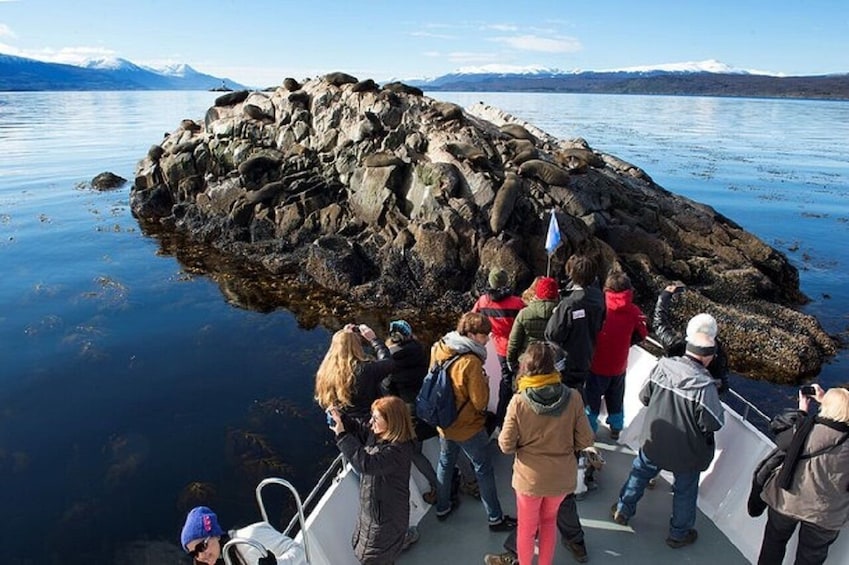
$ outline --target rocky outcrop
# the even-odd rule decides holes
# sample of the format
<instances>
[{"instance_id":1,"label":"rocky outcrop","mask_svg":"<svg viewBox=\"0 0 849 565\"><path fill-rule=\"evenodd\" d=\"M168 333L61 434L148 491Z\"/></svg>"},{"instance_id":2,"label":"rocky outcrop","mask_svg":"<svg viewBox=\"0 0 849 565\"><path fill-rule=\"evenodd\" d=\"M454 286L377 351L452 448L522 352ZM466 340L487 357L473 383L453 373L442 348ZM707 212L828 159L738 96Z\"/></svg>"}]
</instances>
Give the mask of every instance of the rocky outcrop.
<instances>
[{"instance_id":1,"label":"rocky outcrop","mask_svg":"<svg viewBox=\"0 0 849 565\"><path fill-rule=\"evenodd\" d=\"M644 307L650 308L657 290L670 280L681 280L698 293L678 310L682 317L705 309L719 316L734 366L754 375L788 380L817 372L824 356L834 352L834 343L814 319L800 314L791 307L804 301L796 269L778 252L710 208L664 190L640 168L592 149L585 140L562 140L483 103L466 108L424 97L420 91L397 82L382 87L339 72L302 83L289 79L274 92L232 92L219 98L200 124L186 119L139 163L131 196L132 210L142 223L176 231L281 276L295 275L367 307L414 307L443 311L461 311L473 302L469 292L480 287L490 266L508 268L520 288L546 270L545 233L553 209L564 241L551 258L552 269L559 273L569 255L580 252L594 257L601 280L611 268L629 272Z\"/></svg>"}]
</instances>

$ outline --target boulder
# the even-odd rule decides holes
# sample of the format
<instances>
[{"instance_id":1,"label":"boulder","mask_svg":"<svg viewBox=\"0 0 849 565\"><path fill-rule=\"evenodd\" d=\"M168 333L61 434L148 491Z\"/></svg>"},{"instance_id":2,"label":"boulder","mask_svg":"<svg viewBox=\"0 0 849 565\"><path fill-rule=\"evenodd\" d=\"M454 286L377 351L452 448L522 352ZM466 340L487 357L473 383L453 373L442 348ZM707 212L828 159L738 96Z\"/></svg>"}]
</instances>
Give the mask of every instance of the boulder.
<instances>
[{"instance_id":1,"label":"boulder","mask_svg":"<svg viewBox=\"0 0 849 565\"><path fill-rule=\"evenodd\" d=\"M187 121L150 150L138 165L130 205L143 225L173 230L265 271L271 278L296 271L301 282L324 288L329 300L347 300L365 308L392 308L456 314L468 308L493 265L508 268L520 289L549 268L559 274L571 253L586 253L596 260L599 281L614 267L630 273L638 302L649 312L659 289L672 279L684 281L698 299L680 312L710 311L720 316L733 367L751 375L789 381L814 374L836 345L814 319L793 309L807 299L799 290L798 272L782 254L711 208L662 189L641 168L592 148L585 139L559 140L537 127L483 103L464 108L431 99L415 88L396 82L382 86L341 72L302 82L286 79L283 88L261 93L235 92L219 97L201 124ZM564 242L550 258L543 248L552 208ZM754 344L781 344L780 353Z\"/></svg>"}]
</instances>

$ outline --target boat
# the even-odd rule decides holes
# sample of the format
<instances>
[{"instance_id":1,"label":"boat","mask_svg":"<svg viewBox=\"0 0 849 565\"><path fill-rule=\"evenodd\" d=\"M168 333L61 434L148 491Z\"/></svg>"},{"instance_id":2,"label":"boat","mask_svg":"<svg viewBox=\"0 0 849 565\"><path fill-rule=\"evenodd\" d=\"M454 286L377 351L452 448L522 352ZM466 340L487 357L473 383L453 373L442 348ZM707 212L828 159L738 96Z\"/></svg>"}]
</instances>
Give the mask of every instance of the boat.
<instances>
[{"instance_id":1,"label":"boat","mask_svg":"<svg viewBox=\"0 0 849 565\"><path fill-rule=\"evenodd\" d=\"M746 506L753 468L775 445L764 432L769 418L732 389L724 395L725 424L716 435L716 454L710 467L701 475L696 526L700 536L695 544L676 550L665 546L671 503L671 473L662 472L656 487L645 494L627 527L614 523L609 512L628 473L637 447L632 439L643 409L637 394L658 358L645 347L636 345L629 352L625 404L626 426L617 442L609 440L605 426L601 422L595 446L607 461L603 470L595 475L600 487L577 502L590 561L597 563L657 564L686 562L691 564L730 565L757 562L767 513L758 518L749 517ZM307 547L310 565L358 565L350 544L358 509L358 480L340 456L330 465L301 505L297 492L298 512L283 533ZM501 553L506 534L489 532L481 503L470 497L462 497L462 503L445 522L439 522L421 495L429 489L427 481L413 468L411 479L411 525L418 528L421 538L396 560L400 565L481 564L486 553ZM501 504L507 514L515 515L515 499L511 486L512 456L502 455L495 441L490 443ZM830 550L827 564L849 564L849 533L844 531ZM490 409L494 410L500 372L494 351L490 350L486 367L490 380ZM438 439L425 441L424 451L435 465L439 450ZM558 543L555 563L572 563L571 553ZM796 534L788 545L785 563L794 562Z\"/></svg>"}]
</instances>

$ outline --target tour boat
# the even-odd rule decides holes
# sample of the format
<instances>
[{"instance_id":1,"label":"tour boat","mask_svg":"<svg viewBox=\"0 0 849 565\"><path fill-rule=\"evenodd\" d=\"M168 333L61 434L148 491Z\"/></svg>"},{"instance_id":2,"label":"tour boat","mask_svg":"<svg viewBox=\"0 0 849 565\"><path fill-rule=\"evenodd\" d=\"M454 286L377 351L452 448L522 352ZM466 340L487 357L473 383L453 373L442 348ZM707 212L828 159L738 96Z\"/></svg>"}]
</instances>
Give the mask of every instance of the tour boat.
<instances>
[{"instance_id":1,"label":"tour boat","mask_svg":"<svg viewBox=\"0 0 849 565\"><path fill-rule=\"evenodd\" d=\"M602 415L595 445L607 463L595 476L600 488L584 494L578 506L590 563L649 564L678 563L731 565L756 562L767 514L752 519L747 513L746 503L754 467L775 445L763 432L769 418L732 390L724 395L725 424L716 435L716 454L710 467L701 475L696 526L698 538L694 544L674 550L665 544L672 501L671 474L663 471L655 488L646 491L627 527L613 522L610 510L626 477L638 446L631 439L642 415L638 392L657 361L657 357L641 346L632 346L628 362L625 405L626 426L618 441L611 441ZM358 565L350 544L358 509L358 479L340 457L333 462L301 505L297 492L284 480L273 480L290 488L297 502L298 512L284 532L306 547L305 562L311 565ZM451 565L482 564L486 553L502 553L507 534L490 532L481 502L461 494L461 503L446 521L436 521L435 512L421 497L430 487L414 467L411 479L411 526L417 526L421 538L399 556L398 565ZM490 443L501 505L507 514L515 516L515 496L511 487L512 457L500 453L495 440ZM830 550L827 563L849 564L849 535L844 531ZM490 409L494 409L500 370L491 342L486 366L491 392ZM435 465L439 449L437 438L426 442L423 449ZM571 552L558 543L555 563L573 563ZM788 545L785 564L795 561L796 535ZM261 486L256 492L264 520L257 525L266 529L268 520L262 503ZM279 563L294 563L280 559Z\"/></svg>"}]
</instances>

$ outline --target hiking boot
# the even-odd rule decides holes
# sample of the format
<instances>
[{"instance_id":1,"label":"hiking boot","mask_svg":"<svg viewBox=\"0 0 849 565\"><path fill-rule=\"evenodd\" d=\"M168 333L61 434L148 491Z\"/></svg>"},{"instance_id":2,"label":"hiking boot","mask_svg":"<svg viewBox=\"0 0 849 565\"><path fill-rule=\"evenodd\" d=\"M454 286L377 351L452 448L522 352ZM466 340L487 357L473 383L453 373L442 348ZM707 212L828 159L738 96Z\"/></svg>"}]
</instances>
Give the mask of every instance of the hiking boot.
<instances>
[{"instance_id":1,"label":"hiking boot","mask_svg":"<svg viewBox=\"0 0 849 565\"><path fill-rule=\"evenodd\" d=\"M432 505L436 503L437 498L437 494L435 489L431 489L431 490L423 494L422 497L425 503Z\"/></svg>"},{"instance_id":2,"label":"hiking boot","mask_svg":"<svg viewBox=\"0 0 849 565\"><path fill-rule=\"evenodd\" d=\"M588 557L585 542L581 541L579 542L566 542L566 548L571 552L574 559L579 563L583 563L588 561Z\"/></svg>"},{"instance_id":3,"label":"hiking boot","mask_svg":"<svg viewBox=\"0 0 849 565\"><path fill-rule=\"evenodd\" d=\"M420 537L420 534L416 526L412 526L407 529L404 540L402 546L402 551L407 550L410 546L418 541Z\"/></svg>"},{"instance_id":4,"label":"hiking boot","mask_svg":"<svg viewBox=\"0 0 849 565\"><path fill-rule=\"evenodd\" d=\"M687 533L684 538L680 539L669 537L665 540L668 546L674 549L680 548L694 543L698 537L698 533L696 529L690 529Z\"/></svg>"},{"instance_id":5,"label":"hiking boot","mask_svg":"<svg viewBox=\"0 0 849 565\"><path fill-rule=\"evenodd\" d=\"M618 441L619 439L621 430L611 428L609 433L610 439L614 441Z\"/></svg>"},{"instance_id":6,"label":"hiking boot","mask_svg":"<svg viewBox=\"0 0 849 565\"><path fill-rule=\"evenodd\" d=\"M517 523L516 519L505 514L500 521L495 523L490 523L489 526L490 531L497 532L507 532L511 531L516 528Z\"/></svg>"},{"instance_id":7,"label":"hiking boot","mask_svg":"<svg viewBox=\"0 0 849 565\"><path fill-rule=\"evenodd\" d=\"M486 554L484 557L484 561L485 565L518 565L518 560L517 556L510 552L506 552L501 554Z\"/></svg>"},{"instance_id":8,"label":"hiking boot","mask_svg":"<svg viewBox=\"0 0 849 565\"><path fill-rule=\"evenodd\" d=\"M620 525L624 526L628 525L629 518L625 514L618 510L618 502L613 504L611 508L611 515L614 522Z\"/></svg>"}]
</instances>

